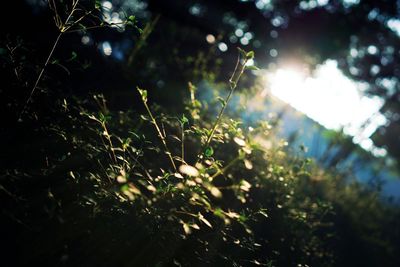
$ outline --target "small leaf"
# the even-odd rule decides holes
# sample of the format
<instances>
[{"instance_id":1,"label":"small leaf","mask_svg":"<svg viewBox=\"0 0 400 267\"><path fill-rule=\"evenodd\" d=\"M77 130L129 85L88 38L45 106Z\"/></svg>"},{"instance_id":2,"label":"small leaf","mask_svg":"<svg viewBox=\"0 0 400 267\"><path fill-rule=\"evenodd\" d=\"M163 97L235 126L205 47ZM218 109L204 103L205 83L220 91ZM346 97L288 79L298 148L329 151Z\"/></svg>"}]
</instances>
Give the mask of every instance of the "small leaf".
<instances>
[{"instance_id":1,"label":"small leaf","mask_svg":"<svg viewBox=\"0 0 400 267\"><path fill-rule=\"evenodd\" d=\"M134 22L136 18L136 17L132 15L128 17L128 19L130 22Z\"/></svg>"},{"instance_id":2,"label":"small leaf","mask_svg":"<svg viewBox=\"0 0 400 267\"><path fill-rule=\"evenodd\" d=\"M197 224L193 223L195 224L190 225L191 227L197 230L200 230L200 228Z\"/></svg>"},{"instance_id":3,"label":"small leaf","mask_svg":"<svg viewBox=\"0 0 400 267\"><path fill-rule=\"evenodd\" d=\"M247 159L244 160L244 164L247 170L248 168L249 170L253 169L253 166L252 162Z\"/></svg>"},{"instance_id":4,"label":"small leaf","mask_svg":"<svg viewBox=\"0 0 400 267\"><path fill-rule=\"evenodd\" d=\"M101 7L101 4L99 0L96 0L95 4L95 8L98 9L102 8Z\"/></svg>"},{"instance_id":5,"label":"small leaf","mask_svg":"<svg viewBox=\"0 0 400 267\"><path fill-rule=\"evenodd\" d=\"M214 215L216 216L222 218L220 219L225 219L225 215L222 209L218 208L216 210L215 208Z\"/></svg>"},{"instance_id":6,"label":"small leaf","mask_svg":"<svg viewBox=\"0 0 400 267\"><path fill-rule=\"evenodd\" d=\"M249 66L244 67L247 69L245 70L261 70L259 68L253 65Z\"/></svg>"},{"instance_id":7,"label":"small leaf","mask_svg":"<svg viewBox=\"0 0 400 267\"><path fill-rule=\"evenodd\" d=\"M238 137L234 137L233 139L235 143L239 145L240 146L245 146L246 144L245 140L242 140L244 139Z\"/></svg>"},{"instance_id":8,"label":"small leaf","mask_svg":"<svg viewBox=\"0 0 400 267\"><path fill-rule=\"evenodd\" d=\"M199 217L199 221L200 220L205 224L211 228L212 228L212 226L210 222L206 219L204 217L200 212L198 216Z\"/></svg>"},{"instance_id":9,"label":"small leaf","mask_svg":"<svg viewBox=\"0 0 400 267\"><path fill-rule=\"evenodd\" d=\"M149 121L149 118L148 117L144 115L140 115L140 118L144 121Z\"/></svg>"},{"instance_id":10,"label":"small leaf","mask_svg":"<svg viewBox=\"0 0 400 267\"><path fill-rule=\"evenodd\" d=\"M71 171L70 170L69 174L75 181L76 179L76 178L73 172Z\"/></svg>"},{"instance_id":11,"label":"small leaf","mask_svg":"<svg viewBox=\"0 0 400 267\"><path fill-rule=\"evenodd\" d=\"M191 230L188 224L184 223L183 226L184 231L186 235L187 235L191 234Z\"/></svg>"},{"instance_id":12,"label":"small leaf","mask_svg":"<svg viewBox=\"0 0 400 267\"><path fill-rule=\"evenodd\" d=\"M118 177L116 178L118 183L123 183L127 182L127 181L126 177L125 177L121 175L118 175L120 176L116 176Z\"/></svg>"},{"instance_id":13,"label":"small leaf","mask_svg":"<svg viewBox=\"0 0 400 267\"><path fill-rule=\"evenodd\" d=\"M222 107L226 106L226 102L223 98L219 97L217 98L220 103L221 103Z\"/></svg>"},{"instance_id":14,"label":"small leaf","mask_svg":"<svg viewBox=\"0 0 400 267\"><path fill-rule=\"evenodd\" d=\"M212 147L207 147L204 152L205 156L207 157L211 157L214 153L214 151Z\"/></svg>"},{"instance_id":15,"label":"small leaf","mask_svg":"<svg viewBox=\"0 0 400 267\"><path fill-rule=\"evenodd\" d=\"M265 218L269 218L268 214L264 211L262 210L260 210L259 213L260 214L264 216Z\"/></svg>"},{"instance_id":16,"label":"small leaf","mask_svg":"<svg viewBox=\"0 0 400 267\"><path fill-rule=\"evenodd\" d=\"M222 193L218 188L213 186L214 187L212 187L209 189L211 194L215 197L217 198L221 198L222 197Z\"/></svg>"},{"instance_id":17,"label":"small leaf","mask_svg":"<svg viewBox=\"0 0 400 267\"><path fill-rule=\"evenodd\" d=\"M195 177L199 175L199 174L198 170L194 167L186 164L179 166L179 171L183 174L193 177Z\"/></svg>"},{"instance_id":18,"label":"small leaf","mask_svg":"<svg viewBox=\"0 0 400 267\"><path fill-rule=\"evenodd\" d=\"M181 119L180 120L181 124L185 124L189 122L185 115L183 114Z\"/></svg>"},{"instance_id":19,"label":"small leaf","mask_svg":"<svg viewBox=\"0 0 400 267\"><path fill-rule=\"evenodd\" d=\"M155 193L157 189L152 185L148 185L146 188L150 191L154 193L154 191Z\"/></svg>"},{"instance_id":20,"label":"small leaf","mask_svg":"<svg viewBox=\"0 0 400 267\"><path fill-rule=\"evenodd\" d=\"M250 51L246 53L246 59L253 59L255 54L254 55L254 51Z\"/></svg>"},{"instance_id":21,"label":"small leaf","mask_svg":"<svg viewBox=\"0 0 400 267\"><path fill-rule=\"evenodd\" d=\"M73 52L72 50L71 55L70 61L71 61L77 58L78 55L77 54L74 50Z\"/></svg>"},{"instance_id":22,"label":"small leaf","mask_svg":"<svg viewBox=\"0 0 400 267\"><path fill-rule=\"evenodd\" d=\"M140 89L138 86L137 89L140 94L142 98L142 101L145 103L147 103L147 97L148 95L147 90L143 89Z\"/></svg>"},{"instance_id":23,"label":"small leaf","mask_svg":"<svg viewBox=\"0 0 400 267\"><path fill-rule=\"evenodd\" d=\"M174 173L174 176L181 179L185 179L184 178L180 173Z\"/></svg>"}]
</instances>

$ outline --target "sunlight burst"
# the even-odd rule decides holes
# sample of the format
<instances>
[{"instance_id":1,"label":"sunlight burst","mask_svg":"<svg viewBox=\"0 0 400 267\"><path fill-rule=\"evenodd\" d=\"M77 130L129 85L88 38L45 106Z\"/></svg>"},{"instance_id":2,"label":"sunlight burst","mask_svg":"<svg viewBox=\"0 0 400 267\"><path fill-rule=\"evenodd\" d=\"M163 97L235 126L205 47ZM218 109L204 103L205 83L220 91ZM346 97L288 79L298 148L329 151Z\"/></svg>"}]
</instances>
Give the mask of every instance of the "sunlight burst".
<instances>
[{"instance_id":1,"label":"sunlight burst","mask_svg":"<svg viewBox=\"0 0 400 267\"><path fill-rule=\"evenodd\" d=\"M377 97L371 98L363 95L357 84L344 76L338 68L336 60L328 60L322 65L320 65L312 76L307 75L304 71L293 66L283 67L267 75L269 87L273 95L288 103L296 109L302 112L312 119L329 129L333 129L337 130L343 128L345 133L354 136L354 141L367 150L373 150L374 154L385 153L374 148L372 142L369 138L378 127L386 123L386 119L379 111L383 104L383 100Z\"/></svg>"}]
</instances>

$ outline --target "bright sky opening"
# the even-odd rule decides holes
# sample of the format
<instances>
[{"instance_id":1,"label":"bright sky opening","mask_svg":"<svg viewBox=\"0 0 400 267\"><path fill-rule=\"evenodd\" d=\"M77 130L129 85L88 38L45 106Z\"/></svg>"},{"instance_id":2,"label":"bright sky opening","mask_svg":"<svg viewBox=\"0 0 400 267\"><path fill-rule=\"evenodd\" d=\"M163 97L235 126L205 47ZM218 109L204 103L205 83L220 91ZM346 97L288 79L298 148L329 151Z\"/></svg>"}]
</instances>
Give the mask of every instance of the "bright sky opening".
<instances>
[{"instance_id":1,"label":"bright sky opening","mask_svg":"<svg viewBox=\"0 0 400 267\"><path fill-rule=\"evenodd\" d=\"M369 137L373 134L378 127L386 123L386 119L379 111L383 104L383 100L378 97L368 97L363 95L360 89L360 85L349 79L338 69L336 60L328 60L317 68L313 76L308 76L301 70L291 66L279 68L274 72L267 75L272 94L289 104L309 117L327 128L336 130L343 128L345 133L354 137L353 141L359 144L365 149L370 151L377 156L385 156L386 150L375 147Z\"/></svg>"}]
</instances>

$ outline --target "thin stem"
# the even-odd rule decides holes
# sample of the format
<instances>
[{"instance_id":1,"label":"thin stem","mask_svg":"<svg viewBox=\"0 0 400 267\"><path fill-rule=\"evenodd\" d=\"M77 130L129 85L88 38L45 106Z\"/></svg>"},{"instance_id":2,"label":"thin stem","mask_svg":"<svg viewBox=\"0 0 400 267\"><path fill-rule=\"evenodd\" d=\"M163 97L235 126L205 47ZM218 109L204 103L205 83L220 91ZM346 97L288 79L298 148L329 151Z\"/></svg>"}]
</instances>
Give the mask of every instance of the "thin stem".
<instances>
[{"instance_id":1,"label":"thin stem","mask_svg":"<svg viewBox=\"0 0 400 267\"><path fill-rule=\"evenodd\" d=\"M74 13L79 2L79 0L77 0L73 2L73 6L71 11L65 21L61 26L60 31L47 58L44 65L41 70L30 93L28 98L25 103L18 117L18 121L20 121L22 117L22 116L31 100L32 100L33 95L38 85L41 80L45 70L50 61L57 46L61 37L68 27L66 27L73 14ZM57 12L55 15L58 16ZM56 9L53 10L56 12ZM54 5L55 8L57 7Z\"/></svg>"},{"instance_id":2,"label":"thin stem","mask_svg":"<svg viewBox=\"0 0 400 267\"><path fill-rule=\"evenodd\" d=\"M69 30L69 29L76 25L86 17L92 13L94 11L92 10L88 12L87 12L78 19L75 21L69 26L65 28L64 32L70 31Z\"/></svg>"},{"instance_id":3,"label":"thin stem","mask_svg":"<svg viewBox=\"0 0 400 267\"><path fill-rule=\"evenodd\" d=\"M182 162L185 163L184 154L184 136L185 138L184 131L184 123L181 123L181 130L182 128L181 137L181 154Z\"/></svg>"},{"instance_id":4,"label":"thin stem","mask_svg":"<svg viewBox=\"0 0 400 267\"><path fill-rule=\"evenodd\" d=\"M151 22L147 23L145 27L140 35L139 39L136 44L133 50L128 57L127 66L131 66L138 52L142 47L145 43L146 40L151 33L154 29L155 26L160 18L160 17L159 13Z\"/></svg>"},{"instance_id":5,"label":"thin stem","mask_svg":"<svg viewBox=\"0 0 400 267\"><path fill-rule=\"evenodd\" d=\"M212 129L207 138L204 148L207 148L211 142L212 139L218 126L219 125L225 110L236 87L239 80L245 68L246 62L247 64L247 59L244 59L244 61L242 65L240 62L240 56L239 54L238 59L235 68L235 69L229 81L230 83L231 90L230 90L228 95L225 100L225 101L218 115L216 120L213 125Z\"/></svg>"},{"instance_id":6,"label":"thin stem","mask_svg":"<svg viewBox=\"0 0 400 267\"><path fill-rule=\"evenodd\" d=\"M146 101L143 101L145 107L150 117L152 122L155 127L159 137L160 137L166 153L175 171L176 173L177 171L177 169L171 153L167 145L165 138L162 133L151 111L149 107L148 106Z\"/></svg>"},{"instance_id":7,"label":"thin stem","mask_svg":"<svg viewBox=\"0 0 400 267\"><path fill-rule=\"evenodd\" d=\"M105 135L110 147L111 154L115 164L117 163L117 159L114 151L112 142L107 128L105 123L103 122L101 123L104 131L104 135Z\"/></svg>"},{"instance_id":8,"label":"thin stem","mask_svg":"<svg viewBox=\"0 0 400 267\"><path fill-rule=\"evenodd\" d=\"M216 120L213 125L212 129L208 136L207 140L205 144L205 147L208 147L211 141L218 126L228 103L234 90L234 88L232 88L229 92L229 93L226 99L225 98L225 103L221 109L218 115Z\"/></svg>"},{"instance_id":9,"label":"thin stem","mask_svg":"<svg viewBox=\"0 0 400 267\"><path fill-rule=\"evenodd\" d=\"M21 118L27 107L29 103L32 99L34 93L39 83L40 82L44 72L51 59L56 48L62 35L63 35L63 32L60 32L57 37L49 54L45 63L40 72L32 89L29 96L24 105L18 117L18 120L21 120Z\"/></svg>"},{"instance_id":10,"label":"thin stem","mask_svg":"<svg viewBox=\"0 0 400 267\"><path fill-rule=\"evenodd\" d=\"M64 33L72 33L79 32L83 30L90 30L100 28L110 27L120 25L124 25L128 23L124 22L121 22L119 23L112 23L103 25L99 25L87 27L83 28L85 29L81 29L69 30Z\"/></svg>"},{"instance_id":11,"label":"thin stem","mask_svg":"<svg viewBox=\"0 0 400 267\"><path fill-rule=\"evenodd\" d=\"M227 165L222 169L220 169L218 168L217 172L213 175L211 176L210 180L212 180L218 176L218 175L223 174L224 174L224 172L232 166L233 166L233 164L237 162L237 161L241 159L241 156L238 156L234 159Z\"/></svg>"},{"instance_id":12,"label":"thin stem","mask_svg":"<svg viewBox=\"0 0 400 267\"><path fill-rule=\"evenodd\" d=\"M79 0L76 1L75 3L74 1L71 11L66 20L63 24L62 26L63 26L61 30L61 32L65 32L68 28L69 27L66 27L69 21L76 9L77 4L78 6Z\"/></svg>"}]
</instances>

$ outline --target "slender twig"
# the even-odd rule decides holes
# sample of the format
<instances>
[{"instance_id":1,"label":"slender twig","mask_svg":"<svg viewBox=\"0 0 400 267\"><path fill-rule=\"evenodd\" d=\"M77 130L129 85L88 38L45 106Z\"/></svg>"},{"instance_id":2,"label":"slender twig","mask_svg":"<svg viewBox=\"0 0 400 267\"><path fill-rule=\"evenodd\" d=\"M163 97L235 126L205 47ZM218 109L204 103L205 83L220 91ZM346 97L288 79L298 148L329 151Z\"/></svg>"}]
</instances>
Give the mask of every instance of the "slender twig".
<instances>
[{"instance_id":1,"label":"slender twig","mask_svg":"<svg viewBox=\"0 0 400 267\"><path fill-rule=\"evenodd\" d=\"M33 95L39 83L40 82L45 70L51 59L56 48L63 33L64 32L60 32L57 37L49 54L45 63L40 72L32 89L29 95L29 96L25 102L25 103L18 117L18 120L21 120L22 116L31 100L32 100Z\"/></svg>"},{"instance_id":2,"label":"slender twig","mask_svg":"<svg viewBox=\"0 0 400 267\"><path fill-rule=\"evenodd\" d=\"M181 154L182 162L185 163L184 154L184 136L185 138L184 131L184 123L181 123Z\"/></svg>"},{"instance_id":3,"label":"slender twig","mask_svg":"<svg viewBox=\"0 0 400 267\"><path fill-rule=\"evenodd\" d=\"M118 23L111 23L102 25L98 25L94 26L86 27L83 29L79 29L69 30L66 32L64 33L72 33L79 32L83 30L90 30L100 28L110 27L114 26L125 25L128 23L124 22L120 22Z\"/></svg>"},{"instance_id":4,"label":"slender twig","mask_svg":"<svg viewBox=\"0 0 400 267\"><path fill-rule=\"evenodd\" d=\"M154 29L155 26L160 18L160 17L159 13L151 22L147 23L140 36L133 50L130 54L128 58L127 65L130 66L131 66L135 57L138 52L142 47L145 43L146 40L151 33Z\"/></svg>"},{"instance_id":5,"label":"slender twig","mask_svg":"<svg viewBox=\"0 0 400 267\"><path fill-rule=\"evenodd\" d=\"M94 11L89 11L84 14L77 19L71 24L69 25L71 19L74 13L78 10L77 6L80 0L74 0L73 3L72 8L64 23L62 22L57 11L56 5L53 1L49 1L49 5L51 10L55 13L55 19L56 25L60 31L42 68L27 99L24 104L18 117L18 121L20 121L29 104L32 100L32 98L41 80L46 69L63 34L80 31L83 29L69 30L76 25L86 17ZM121 23L115 23L90 27L87 27L86 30L103 27L111 26L121 24L126 24L126 22Z\"/></svg>"},{"instance_id":6,"label":"slender twig","mask_svg":"<svg viewBox=\"0 0 400 267\"><path fill-rule=\"evenodd\" d=\"M106 123L105 122L101 122L102 127L104 131L104 135L106 138L109 144L111 153L113 159L115 164L117 163L117 158L114 151L113 144L111 138L111 137L106 126Z\"/></svg>"},{"instance_id":7,"label":"slender twig","mask_svg":"<svg viewBox=\"0 0 400 267\"><path fill-rule=\"evenodd\" d=\"M71 11L63 24L63 28L62 26L61 32L64 32L68 30L69 28L70 27L65 27L68 25L69 21L73 14L76 10L76 6L78 5L79 1L80 0L76 0L73 4Z\"/></svg>"},{"instance_id":8,"label":"slender twig","mask_svg":"<svg viewBox=\"0 0 400 267\"><path fill-rule=\"evenodd\" d=\"M18 117L18 121L20 121L24 112L32 99L32 98L37 87L43 76L45 70L50 61L57 46L62 36L70 27L67 26L76 9L77 4L78 6L79 0L75 0L73 4L71 11L65 21L65 22L60 25L57 25L60 31L45 62L45 63L42 68L28 97ZM55 3L49 2L50 6L51 10L52 9L51 4L55 5L54 6L54 11L57 18L59 16L57 12Z\"/></svg>"},{"instance_id":9,"label":"slender twig","mask_svg":"<svg viewBox=\"0 0 400 267\"><path fill-rule=\"evenodd\" d=\"M223 174L225 174L223 173L235 164L238 160L242 159L242 157L240 155L235 158L223 168L222 169L218 168L216 173L213 174L210 178L210 180L212 180L218 176L218 175Z\"/></svg>"},{"instance_id":10,"label":"slender twig","mask_svg":"<svg viewBox=\"0 0 400 267\"><path fill-rule=\"evenodd\" d=\"M76 25L86 17L89 15L94 11L92 10L87 12L78 19L71 24L71 25L66 28L65 32L69 31L69 29Z\"/></svg>"},{"instance_id":11,"label":"slender twig","mask_svg":"<svg viewBox=\"0 0 400 267\"><path fill-rule=\"evenodd\" d=\"M249 58L245 57L243 63L240 62L240 53L239 53L235 68L233 73L230 79L229 78L230 90L228 94L228 95L224 101L223 105L219 113L218 114L217 118L212 127L210 132L207 137L207 139L203 147L203 150L209 146L211 142L216 130L219 125L225 110L236 87L239 80L245 69L245 66Z\"/></svg>"},{"instance_id":12,"label":"slender twig","mask_svg":"<svg viewBox=\"0 0 400 267\"><path fill-rule=\"evenodd\" d=\"M175 172L177 172L177 169L171 153L166 142L165 136L162 133L160 128L157 123L155 118L152 113L147 103L147 95L146 96L142 95L143 93L144 90L138 88L139 93L143 96L142 97L142 101L147 111L147 112L151 119L151 121L154 126L163 145L166 153L173 167ZM147 90L146 93L147 94Z\"/></svg>"}]
</instances>

